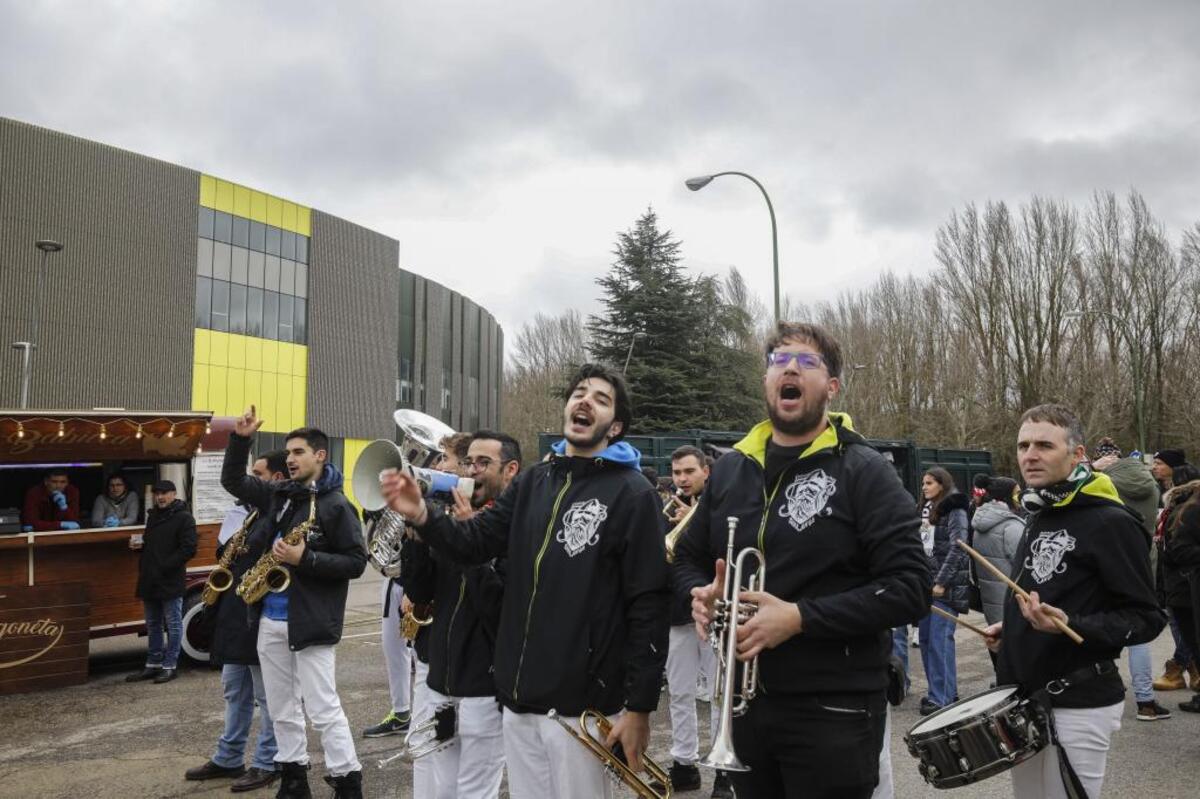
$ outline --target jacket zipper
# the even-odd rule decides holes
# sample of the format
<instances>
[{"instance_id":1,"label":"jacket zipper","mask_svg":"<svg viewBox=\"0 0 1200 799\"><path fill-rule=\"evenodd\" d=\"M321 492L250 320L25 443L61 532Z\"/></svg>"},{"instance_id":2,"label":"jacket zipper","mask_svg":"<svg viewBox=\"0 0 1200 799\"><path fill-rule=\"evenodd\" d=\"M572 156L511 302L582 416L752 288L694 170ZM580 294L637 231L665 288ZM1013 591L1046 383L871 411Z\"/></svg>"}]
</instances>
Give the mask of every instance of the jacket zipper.
<instances>
[{"instance_id":1,"label":"jacket zipper","mask_svg":"<svg viewBox=\"0 0 1200 799\"><path fill-rule=\"evenodd\" d=\"M446 691L450 694L454 694L451 681L452 668L451 651L451 646L452 632L457 613L462 603L465 592L465 575L460 575L460 586L458 598L451 615L447 630L446 643L446 661L447 665L446 684Z\"/></svg>"},{"instance_id":2,"label":"jacket zipper","mask_svg":"<svg viewBox=\"0 0 1200 799\"><path fill-rule=\"evenodd\" d=\"M776 484L770 495L767 495L765 482L764 480L763 493L765 505L758 534L758 549L765 556L765 529L769 518L770 508L789 468L785 467L781 472Z\"/></svg>"},{"instance_id":3,"label":"jacket zipper","mask_svg":"<svg viewBox=\"0 0 1200 799\"><path fill-rule=\"evenodd\" d=\"M537 591L541 562L550 542L554 524L557 517L561 501L571 484L572 480L572 474L568 473L565 483L556 497L546 529L543 543L534 560L533 586L528 607L521 652L518 663L518 668L514 682L513 695L514 701L519 701L519 683L528 641L533 607Z\"/></svg>"}]
</instances>

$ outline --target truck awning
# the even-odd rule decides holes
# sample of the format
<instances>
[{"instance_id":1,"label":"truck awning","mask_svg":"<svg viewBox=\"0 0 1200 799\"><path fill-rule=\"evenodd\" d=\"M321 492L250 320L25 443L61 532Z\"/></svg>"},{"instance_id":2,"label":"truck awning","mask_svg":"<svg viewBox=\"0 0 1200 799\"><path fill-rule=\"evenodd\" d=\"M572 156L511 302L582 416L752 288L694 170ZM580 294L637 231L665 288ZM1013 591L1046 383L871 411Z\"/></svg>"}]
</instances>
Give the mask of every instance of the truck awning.
<instances>
[{"instance_id":1,"label":"truck awning","mask_svg":"<svg viewBox=\"0 0 1200 799\"><path fill-rule=\"evenodd\" d=\"M36 463L123 460L159 461L185 461L195 455L210 425L213 413L189 411L129 411L120 409L88 410L22 410L0 409L0 463Z\"/></svg>"}]
</instances>

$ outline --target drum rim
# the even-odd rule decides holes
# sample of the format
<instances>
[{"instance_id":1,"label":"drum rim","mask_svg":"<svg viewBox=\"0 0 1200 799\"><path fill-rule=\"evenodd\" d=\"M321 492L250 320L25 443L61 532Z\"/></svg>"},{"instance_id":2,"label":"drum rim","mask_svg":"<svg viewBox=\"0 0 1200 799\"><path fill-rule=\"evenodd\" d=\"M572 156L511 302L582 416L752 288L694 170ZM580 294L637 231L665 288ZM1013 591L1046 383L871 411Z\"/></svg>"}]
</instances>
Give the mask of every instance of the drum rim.
<instances>
[{"instance_id":1,"label":"drum rim","mask_svg":"<svg viewBox=\"0 0 1200 799\"><path fill-rule=\"evenodd\" d=\"M913 736L920 736L943 731L948 727L942 726L925 729L921 727L932 723L951 710L984 696L1006 692L1005 699L1020 700L1019 687L1015 685L1004 685L982 691L945 706L914 724L907 733L906 738ZM981 716L982 712L964 716L954 723L964 724ZM1000 703L982 709L990 711L999 706Z\"/></svg>"}]
</instances>

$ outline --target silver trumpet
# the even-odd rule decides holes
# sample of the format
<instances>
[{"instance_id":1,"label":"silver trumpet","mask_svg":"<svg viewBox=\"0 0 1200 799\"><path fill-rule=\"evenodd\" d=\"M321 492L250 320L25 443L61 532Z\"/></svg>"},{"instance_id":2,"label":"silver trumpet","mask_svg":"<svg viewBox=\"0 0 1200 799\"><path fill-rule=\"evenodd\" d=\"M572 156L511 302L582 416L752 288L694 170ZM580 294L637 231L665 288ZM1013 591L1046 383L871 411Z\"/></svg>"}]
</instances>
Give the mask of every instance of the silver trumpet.
<instances>
[{"instance_id":1,"label":"silver trumpet","mask_svg":"<svg viewBox=\"0 0 1200 799\"><path fill-rule=\"evenodd\" d=\"M734 541L739 519L727 517L728 533L724 597L716 601L714 617L709 629L709 641L716 653L717 665L712 701L719 704L719 715L711 749L699 765L727 771L750 771L738 757L734 748L732 734L733 718L744 713L759 690L758 657L742 665L740 683L736 680L738 671L737 650L737 629L757 612L757 606L741 600L743 576L747 568L746 558L757 559L757 571L749 577L745 590L754 591L765 590L766 563L764 554L757 548L749 547L742 549L734 560Z\"/></svg>"},{"instance_id":2,"label":"silver trumpet","mask_svg":"<svg viewBox=\"0 0 1200 799\"><path fill-rule=\"evenodd\" d=\"M381 769L398 759L406 763L411 763L420 758L434 753L448 747L457 741L457 727L456 706L451 703L443 703L436 708L432 717L420 724L414 725L406 735L404 741L404 747L397 753L378 761L377 766Z\"/></svg>"}]
</instances>

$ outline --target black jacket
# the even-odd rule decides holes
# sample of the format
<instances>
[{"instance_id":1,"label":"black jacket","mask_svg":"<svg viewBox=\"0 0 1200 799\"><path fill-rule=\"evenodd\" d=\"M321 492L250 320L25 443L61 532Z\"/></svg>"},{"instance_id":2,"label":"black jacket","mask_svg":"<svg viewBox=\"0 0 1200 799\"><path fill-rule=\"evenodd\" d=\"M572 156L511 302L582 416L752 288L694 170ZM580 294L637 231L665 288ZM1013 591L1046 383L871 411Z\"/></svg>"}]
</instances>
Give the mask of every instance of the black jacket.
<instances>
[{"instance_id":1,"label":"black jacket","mask_svg":"<svg viewBox=\"0 0 1200 799\"><path fill-rule=\"evenodd\" d=\"M766 591L779 598L799 605L803 631L759 656L759 673L764 693L876 692L886 689L892 626L914 622L927 614L930 601L930 573L918 533L920 519L894 469L854 431L840 414L831 414L831 425L782 472L774 485L765 485L765 452L773 431L769 422L759 423L734 449L716 462L697 511L676 546L674 569L676 593L712 582L715 560L726 556L729 516L739 518L734 551L753 546L764 552L767 564Z\"/></svg>"},{"instance_id":2,"label":"black jacket","mask_svg":"<svg viewBox=\"0 0 1200 799\"><path fill-rule=\"evenodd\" d=\"M157 600L178 598L184 595L186 587L186 563L196 554L197 536L195 521L182 500L176 500L164 509L154 508L149 513L140 556L136 596L148 600Z\"/></svg>"},{"instance_id":3,"label":"black jacket","mask_svg":"<svg viewBox=\"0 0 1200 799\"><path fill-rule=\"evenodd\" d=\"M933 584L942 586L947 591L940 600L961 613L968 611L968 589L970 581L969 564L969 555L954 542L960 540L968 542L968 519L967 510L969 503L967 495L956 491L941 499L935 514L938 519L934 529L934 539L932 555L928 559Z\"/></svg>"},{"instance_id":4,"label":"black jacket","mask_svg":"<svg viewBox=\"0 0 1200 799\"><path fill-rule=\"evenodd\" d=\"M1078 669L1117 658L1124 647L1153 640L1165 625L1165 617L1156 605L1149 566L1147 538L1139 517L1124 508L1108 476L1096 473L1072 495L1030 517L1015 560L1013 580L1027 591L1037 591L1040 600L1065 611L1069 624L1084 640L1080 646L1064 635L1036 631L1025 620L1011 591L1006 598L997 670L1000 683L1016 683L1028 694ZM1070 708L1104 707L1122 701L1125 690L1119 674L1114 671L1073 687L1052 698L1054 706Z\"/></svg>"},{"instance_id":5,"label":"black jacket","mask_svg":"<svg viewBox=\"0 0 1200 799\"><path fill-rule=\"evenodd\" d=\"M294 652L314 645L334 645L340 640L349 581L361 575L368 563L358 514L342 492L342 474L328 463L316 485L317 529L308 534L304 553L298 566L284 566L292 573L288 593L288 620L289 646ZM267 551L278 533L285 533L307 520L312 489L291 481L275 483L266 482L246 473L245 468L250 448L251 439L232 433L225 454L222 472L222 486L235 497L253 506L268 509L263 524L255 526L252 544L260 553Z\"/></svg>"},{"instance_id":6,"label":"black jacket","mask_svg":"<svg viewBox=\"0 0 1200 799\"><path fill-rule=\"evenodd\" d=\"M1172 489L1169 505L1163 513L1160 546L1158 585L1161 599L1166 607L1190 607L1192 602L1188 576L1200 567L1200 554L1195 551L1192 539L1195 534L1195 521L1179 519L1184 504L1191 495L1192 489L1182 486Z\"/></svg>"},{"instance_id":7,"label":"black jacket","mask_svg":"<svg viewBox=\"0 0 1200 799\"><path fill-rule=\"evenodd\" d=\"M569 718L590 707L611 715L623 708L650 713L657 705L668 645L668 584L661 505L656 492L636 467L637 453L622 442L593 459L555 456L519 475L493 506L465 522L455 522L434 508L420 534L435 551L461 563L482 563L504 555L508 563L494 661L497 698L515 712L543 713L553 708Z\"/></svg>"},{"instance_id":8,"label":"black jacket","mask_svg":"<svg viewBox=\"0 0 1200 799\"><path fill-rule=\"evenodd\" d=\"M428 675L426 681L430 688L447 696L462 697L495 696L493 661L503 593L504 561L465 568L431 552L427 546L419 545L404 553L410 558L402 578L406 594L415 604L434 603L433 621L428 628Z\"/></svg>"},{"instance_id":9,"label":"black jacket","mask_svg":"<svg viewBox=\"0 0 1200 799\"><path fill-rule=\"evenodd\" d=\"M247 538L247 550L233 561L230 567L233 577L231 587L220 595L211 612L215 614L215 623L210 648L210 656L214 664L258 665L257 651L258 613L249 613L246 605L236 592L244 573L254 565L265 550L269 537L267 533L255 529L260 526L269 526L264 512L259 511L259 515L252 524L251 531ZM218 549L218 559L222 552L227 543ZM255 512L256 508L250 507L250 513Z\"/></svg>"}]
</instances>

